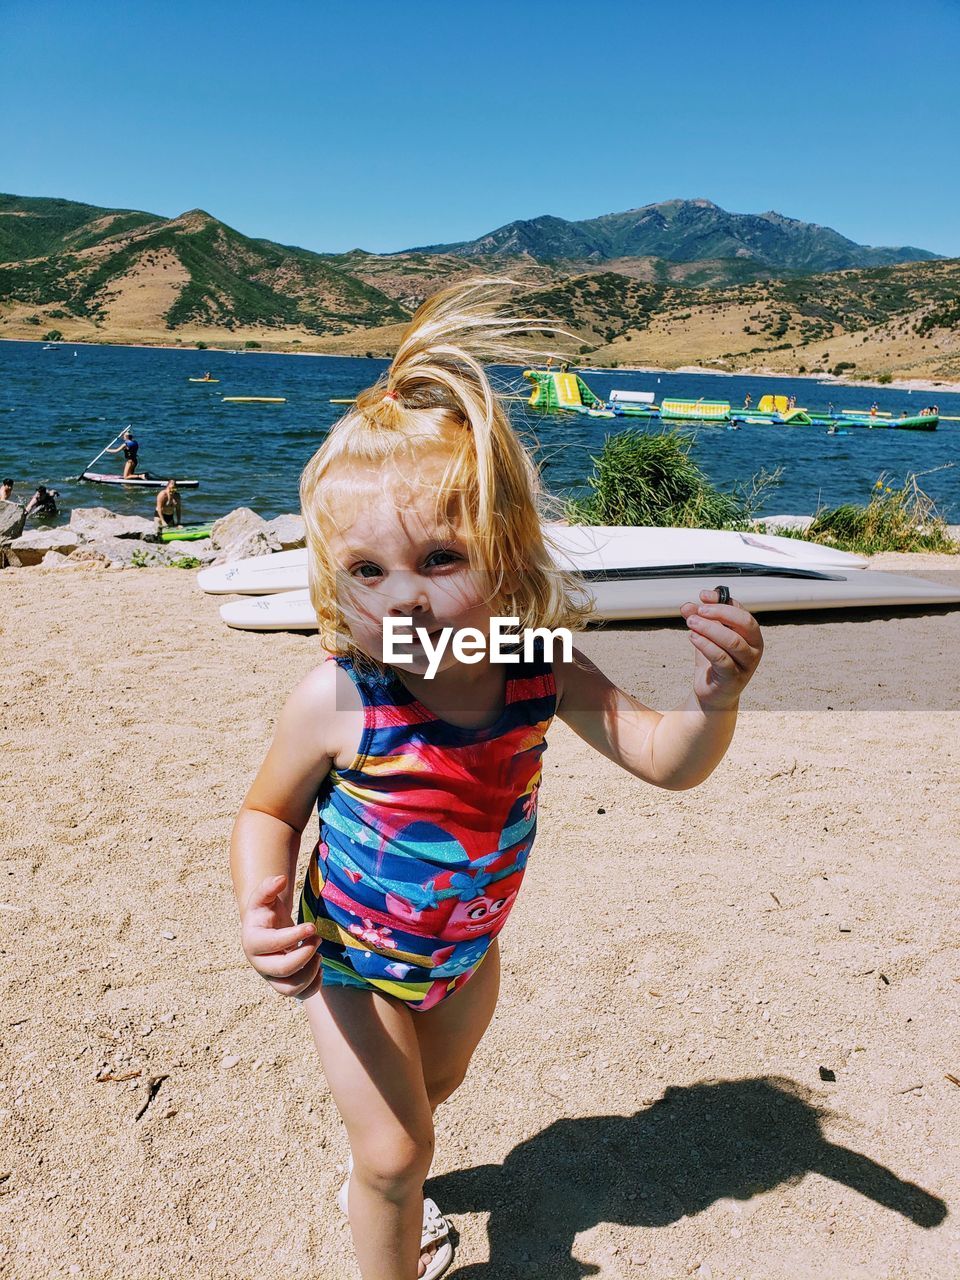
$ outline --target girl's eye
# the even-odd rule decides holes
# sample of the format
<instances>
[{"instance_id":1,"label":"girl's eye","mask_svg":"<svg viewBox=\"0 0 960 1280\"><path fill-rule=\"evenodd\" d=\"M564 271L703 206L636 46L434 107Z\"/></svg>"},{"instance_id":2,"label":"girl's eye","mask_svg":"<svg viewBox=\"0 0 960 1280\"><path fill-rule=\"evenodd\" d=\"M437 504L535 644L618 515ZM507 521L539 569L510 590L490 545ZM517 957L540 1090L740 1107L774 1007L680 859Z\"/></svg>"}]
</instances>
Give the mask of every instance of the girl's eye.
<instances>
[{"instance_id":1,"label":"girl's eye","mask_svg":"<svg viewBox=\"0 0 960 1280\"><path fill-rule=\"evenodd\" d=\"M355 567L351 572L353 576L362 580L372 580L382 576L382 571L380 567L370 562L366 562Z\"/></svg>"},{"instance_id":2,"label":"girl's eye","mask_svg":"<svg viewBox=\"0 0 960 1280\"><path fill-rule=\"evenodd\" d=\"M429 554L425 562L426 567L444 567L451 564L457 563L461 558L457 553L451 550L440 548Z\"/></svg>"}]
</instances>

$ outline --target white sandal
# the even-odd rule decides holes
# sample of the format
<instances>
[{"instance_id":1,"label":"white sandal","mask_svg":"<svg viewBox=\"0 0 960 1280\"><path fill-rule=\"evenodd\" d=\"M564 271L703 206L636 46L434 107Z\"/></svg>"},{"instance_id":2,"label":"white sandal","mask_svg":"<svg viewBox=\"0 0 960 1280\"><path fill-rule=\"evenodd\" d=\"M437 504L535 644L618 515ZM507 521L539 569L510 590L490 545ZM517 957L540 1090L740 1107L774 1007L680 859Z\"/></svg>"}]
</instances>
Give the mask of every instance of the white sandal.
<instances>
[{"instance_id":1,"label":"white sandal","mask_svg":"<svg viewBox=\"0 0 960 1280\"><path fill-rule=\"evenodd\" d=\"M436 1280L445 1273L453 1259L453 1248L449 1238L449 1225L436 1204L430 1197L424 1197L423 1206L423 1222L420 1246L422 1254L430 1244L436 1244L436 1250L419 1280ZM346 1216L348 1210L348 1192L352 1162L351 1157L348 1161L348 1176L337 1195L337 1205Z\"/></svg>"}]
</instances>

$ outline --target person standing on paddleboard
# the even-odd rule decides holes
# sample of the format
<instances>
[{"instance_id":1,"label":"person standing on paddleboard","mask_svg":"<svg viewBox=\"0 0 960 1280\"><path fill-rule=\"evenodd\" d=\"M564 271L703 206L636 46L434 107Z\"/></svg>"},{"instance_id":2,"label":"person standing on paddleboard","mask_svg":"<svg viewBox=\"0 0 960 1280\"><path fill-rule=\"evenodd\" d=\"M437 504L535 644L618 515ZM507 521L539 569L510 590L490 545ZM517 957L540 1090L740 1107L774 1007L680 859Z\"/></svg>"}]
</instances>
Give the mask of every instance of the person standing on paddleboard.
<instances>
[{"instance_id":1,"label":"person standing on paddleboard","mask_svg":"<svg viewBox=\"0 0 960 1280\"><path fill-rule=\"evenodd\" d=\"M125 459L124 464L123 479L140 478L136 470L139 449L139 445L129 427L121 433L120 439L121 443L115 448L108 448L105 452L112 454L123 453Z\"/></svg>"}]
</instances>

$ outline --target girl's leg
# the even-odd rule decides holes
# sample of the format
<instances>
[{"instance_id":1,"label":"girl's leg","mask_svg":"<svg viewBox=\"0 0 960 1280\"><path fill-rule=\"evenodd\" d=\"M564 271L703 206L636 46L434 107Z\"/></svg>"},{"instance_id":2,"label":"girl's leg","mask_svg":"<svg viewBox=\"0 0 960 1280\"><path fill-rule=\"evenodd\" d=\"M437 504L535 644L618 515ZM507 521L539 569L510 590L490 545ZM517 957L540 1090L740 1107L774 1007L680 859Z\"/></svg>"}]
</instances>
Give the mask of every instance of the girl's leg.
<instances>
[{"instance_id":1,"label":"girl's leg","mask_svg":"<svg viewBox=\"0 0 960 1280\"><path fill-rule=\"evenodd\" d=\"M419 1266L423 1205L422 1187L433 1155L433 1124L413 1021L416 1016L400 1003L372 993L318 985L302 999L318 1047L321 1064L347 1131L354 1161L348 1199L350 1227L363 1280L413 1280L424 1268Z\"/></svg>"},{"instance_id":2,"label":"girl's leg","mask_svg":"<svg viewBox=\"0 0 960 1280\"><path fill-rule=\"evenodd\" d=\"M478 971L461 989L432 1009L420 1014L413 1014L413 1026L419 1045L425 1087L432 1111L455 1091L462 1082L471 1058L493 1016L499 992L500 968L498 941L494 939Z\"/></svg>"}]
</instances>

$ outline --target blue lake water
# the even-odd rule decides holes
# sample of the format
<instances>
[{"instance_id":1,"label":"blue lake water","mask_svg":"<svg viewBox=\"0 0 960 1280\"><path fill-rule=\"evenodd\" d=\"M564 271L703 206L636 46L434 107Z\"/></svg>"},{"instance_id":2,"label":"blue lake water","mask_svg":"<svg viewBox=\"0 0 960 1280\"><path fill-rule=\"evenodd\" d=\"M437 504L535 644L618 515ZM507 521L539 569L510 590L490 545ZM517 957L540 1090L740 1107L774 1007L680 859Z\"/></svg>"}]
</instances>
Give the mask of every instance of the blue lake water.
<instances>
[{"instance_id":1,"label":"blue lake water","mask_svg":"<svg viewBox=\"0 0 960 1280\"><path fill-rule=\"evenodd\" d=\"M18 495L30 495L38 482L59 489L62 508L101 505L129 513L151 514L155 497L152 492L70 482L129 423L141 444L139 467L157 474L200 479L201 488L184 493L184 519L207 520L244 504L268 517L297 510L299 472L342 411L329 398L351 396L377 379L387 363L381 360L64 344L45 351L41 343L0 342L0 476L13 475ZM715 425L694 428L694 457L714 483L725 490L762 469L784 468L782 484L767 497L765 510L810 513L820 505L865 501L882 471L896 484L912 471L949 520L960 519L960 425L943 422L936 433L861 430L831 437L823 427L745 426L735 432ZM657 396L722 399L739 406L748 391L755 405L763 393L795 394L799 405L816 410L868 407L873 402L895 415L937 402L943 414L960 416L960 393L850 387L801 379L582 370L587 383L603 398L614 388L654 391ZM536 413L516 402L511 406L516 426L535 441L547 488L560 495L580 490L606 435L630 426L657 432L660 425ZM228 405L222 395L284 396L284 405ZM499 386L526 392L519 369L498 369ZM187 381L209 370L220 383L200 386ZM94 469L120 472L119 459L104 457Z\"/></svg>"}]
</instances>

